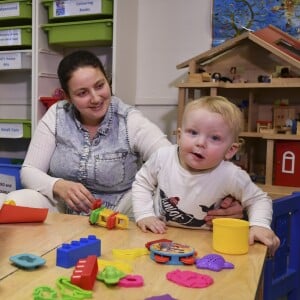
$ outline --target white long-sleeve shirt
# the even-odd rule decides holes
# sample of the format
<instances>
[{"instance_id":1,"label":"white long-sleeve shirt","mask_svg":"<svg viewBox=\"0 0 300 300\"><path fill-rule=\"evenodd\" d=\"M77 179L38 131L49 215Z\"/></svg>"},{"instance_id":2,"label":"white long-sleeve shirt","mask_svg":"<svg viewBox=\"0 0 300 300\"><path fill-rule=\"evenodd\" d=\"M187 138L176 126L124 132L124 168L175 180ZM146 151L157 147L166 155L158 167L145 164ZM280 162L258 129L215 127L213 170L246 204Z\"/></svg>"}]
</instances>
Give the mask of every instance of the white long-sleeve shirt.
<instances>
[{"instance_id":1,"label":"white long-sleeve shirt","mask_svg":"<svg viewBox=\"0 0 300 300\"><path fill-rule=\"evenodd\" d=\"M272 218L272 200L256 185L251 180L248 174L240 168L231 162L226 161L222 161L219 166L209 171L193 174L181 167L177 153L177 145L173 145L159 149L156 153L154 153L138 172L132 187L133 211L136 222L148 216L157 216L166 221L169 225L183 227L194 228L205 227L204 217L206 216L208 210L218 206L224 197L230 195L240 200L243 207L247 209L250 225L256 225L269 228Z\"/></svg>"},{"instance_id":2,"label":"white long-sleeve shirt","mask_svg":"<svg viewBox=\"0 0 300 300\"><path fill-rule=\"evenodd\" d=\"M55 200L53 196L53 185L59 178L52 177L47 174L49 167L50 161L56 146L55 132L56 122L56 104L53 104L48 110L39 123L30 143L21 171L21 179L22 183L25 188L34 189L52 200ZM137 110L133 110L128 113L128 120L127 120L129 143L133 151L138 152L143 160L147 160L154 151L160 147L171 144L166 137L158 127L142 115L144 114Z\"/></svg>"}]
</instances>

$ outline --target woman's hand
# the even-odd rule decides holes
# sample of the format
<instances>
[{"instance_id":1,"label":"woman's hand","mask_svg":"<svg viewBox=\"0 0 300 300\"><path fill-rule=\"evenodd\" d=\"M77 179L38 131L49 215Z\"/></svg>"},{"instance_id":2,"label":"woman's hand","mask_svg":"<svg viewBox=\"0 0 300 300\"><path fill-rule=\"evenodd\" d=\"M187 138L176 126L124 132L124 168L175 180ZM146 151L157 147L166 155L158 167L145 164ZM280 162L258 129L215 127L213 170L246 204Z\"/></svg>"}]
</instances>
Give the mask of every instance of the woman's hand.
<instances>
[{"instance_id":1,"label":"woman's hand","mask_svg":"<svg viewBox=\"0 0 300 300\"><path fill-rule=\"evenodd\" d=\"M207 225L212 225L212 219L221 217L234 218L243 219L244 215L243 212L243 208L239 201L230 196L226 196L222 201L220 205L220 208L208 211L207 216L203 219L205 220Z\"/></svg>"},{"instance_id":2,"label":"woman's hand","mask_svg":"<svg viewBox=\"0 0 300 300\"><path fill-rule=\"evenodd\" d=\"M77 212L82 212L88 213L92 209L92 205L95 199L91 193L80 183L75 182L62 179L59 179L54 185L53 190L53 194L63 200L69 208Z\"/></svg>"}]
</instances>

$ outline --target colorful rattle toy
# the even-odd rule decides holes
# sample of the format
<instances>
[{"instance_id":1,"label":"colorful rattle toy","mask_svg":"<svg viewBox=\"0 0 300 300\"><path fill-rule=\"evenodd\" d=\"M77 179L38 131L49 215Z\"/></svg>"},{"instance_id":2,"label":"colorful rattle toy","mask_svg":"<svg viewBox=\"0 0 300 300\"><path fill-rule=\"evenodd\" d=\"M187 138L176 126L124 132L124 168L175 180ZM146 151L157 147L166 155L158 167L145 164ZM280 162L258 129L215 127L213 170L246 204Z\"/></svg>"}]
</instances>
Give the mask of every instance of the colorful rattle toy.
<instances>
[{"instance_id":1,"label":"colorful rattle toy","mask_svg":"<svg viewBox=\"0 0 300 300\"><path fill-rule=\"evenodd\" d=\"M163 241L163 242L154 243L150 245L150 258L158 263L162 263L172 265L189 265L194 264L195 260L196 253L194 249L187 245L176 243L172 241L167 242Z\"/></svg>"}]
</instances>

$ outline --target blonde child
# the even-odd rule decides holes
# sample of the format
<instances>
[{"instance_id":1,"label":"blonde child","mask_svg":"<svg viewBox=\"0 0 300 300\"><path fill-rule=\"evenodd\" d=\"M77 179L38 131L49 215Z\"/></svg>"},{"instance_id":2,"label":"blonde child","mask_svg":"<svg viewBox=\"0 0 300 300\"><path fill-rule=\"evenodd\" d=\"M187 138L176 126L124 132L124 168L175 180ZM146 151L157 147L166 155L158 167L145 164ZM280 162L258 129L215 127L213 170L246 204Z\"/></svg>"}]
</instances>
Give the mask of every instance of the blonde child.
<instances>
[{"instance_id":1,"label":"blonde child","mask_svg":"<svg viewBox=\"0 0 300 300\"><path fill-rule=\"evenodd\" d=\"M223 97L217 96L213 97L209 96L189 102L186 107L183 117L182 127L178 129L178 145L164 147L155 152L139 171L133 184L132 191L134 216L138 226L145 232L149 230L155 233L165 233L166 225L196 229L208 227L204 219L208 211L219 206L221 201L225 196L230 195L236 199L240 199L242 206L247 210L250 226L249 244L253 244L255 240L263 243L268 246L270 255L274 254L280 243L278 238L270 228L272 217L272 200L256 185L252 181L248 174L243 170L229 161L236 153L239 147L238 138L242 125L242 115L237 106Z\"/></svg>"}]
</instances>

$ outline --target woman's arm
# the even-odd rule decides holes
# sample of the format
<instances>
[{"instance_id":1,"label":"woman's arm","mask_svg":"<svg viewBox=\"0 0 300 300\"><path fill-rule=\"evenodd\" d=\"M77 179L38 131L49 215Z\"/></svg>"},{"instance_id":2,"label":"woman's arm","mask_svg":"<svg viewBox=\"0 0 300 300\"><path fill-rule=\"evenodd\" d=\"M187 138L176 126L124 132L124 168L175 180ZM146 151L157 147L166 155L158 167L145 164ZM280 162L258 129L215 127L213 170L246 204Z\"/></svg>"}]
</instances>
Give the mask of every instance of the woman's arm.
<instances>
[{"instance_id":1,"label":"woman's arm","mask_svg":"<svg viewBox=\"0 0 300 300\"><path fill-rule=\"evenodd\" d=\"M147 161L151 154L161 147L171 145L171 142L167 138L165 134L160 130L160 128L144 116L139 110L134 110L128 113L128 128L129 142L131 147L134 151L139 153L143 161Z\"/></svg>"},{"instance_id":2,"label":"woman's arm","mask_svg":"<svg viewBox=\"0 0 300 300\"><path fill-rule=\"evenodd\" d=\"M40 120L32 138L21 170L21 177L22 185L26 188L33 189L53 200L53 185L59 179L50 176L47 174L51 158L55 148L55 115L56 105L54 104L49 109L42 119Z\"/></svg>"}]
</instances>

